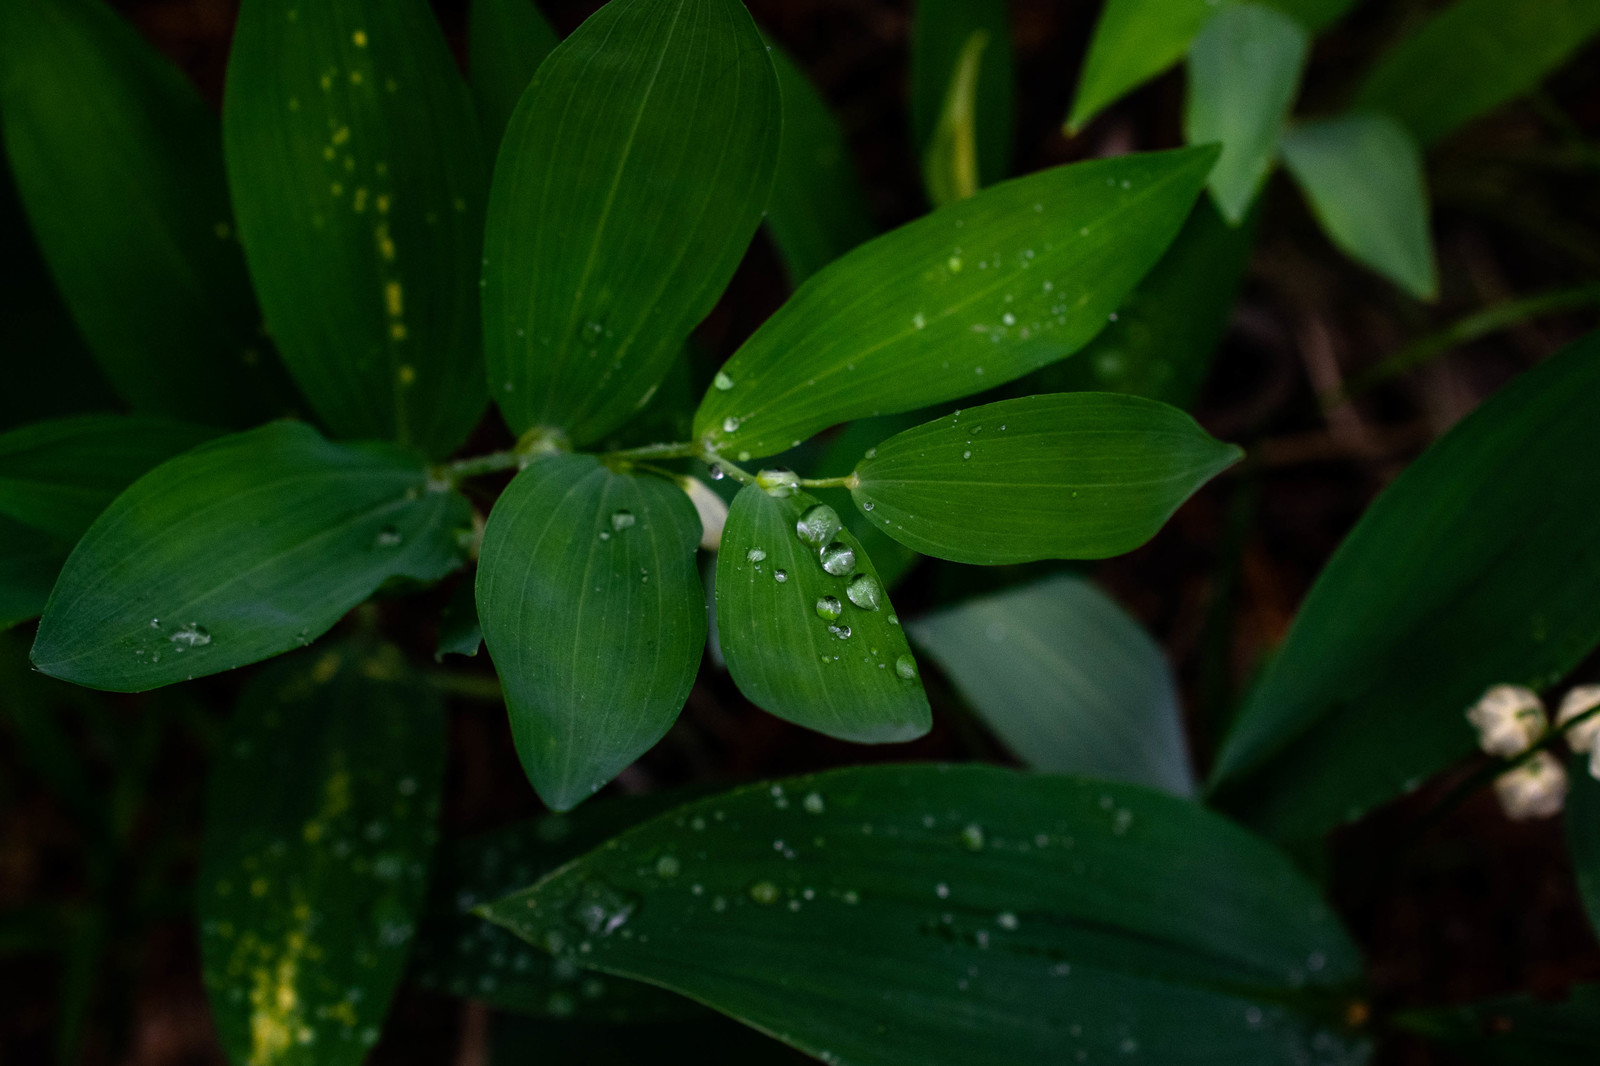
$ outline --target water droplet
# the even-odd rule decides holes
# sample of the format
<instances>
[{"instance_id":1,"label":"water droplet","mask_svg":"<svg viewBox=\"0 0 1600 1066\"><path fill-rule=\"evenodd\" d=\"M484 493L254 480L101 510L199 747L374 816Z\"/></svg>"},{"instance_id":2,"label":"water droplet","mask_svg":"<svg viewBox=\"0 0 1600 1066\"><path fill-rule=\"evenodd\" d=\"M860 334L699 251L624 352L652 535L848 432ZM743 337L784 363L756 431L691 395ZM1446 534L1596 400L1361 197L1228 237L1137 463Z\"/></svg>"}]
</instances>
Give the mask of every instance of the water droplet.
<instances>
[{"instance_id":1,"label":"water droplet","mask_svg":"<svg viewBox=\"0 0 1600 1066\"><path fill-rule=\"evenodd\" d=\"M209 632L203 627L195 623L191 622L176 630L169 638L170 642L179 646L180 650L187 648L202 647L211 643L212 638Z\"/></svg>"},{"instance_id":2,"label":"water droplet","mask_svg":"<svg viewBox=\"0 0 1600 1066\"><path fill-rule=\"evenodd\" d=\"M819 504L811 507L802 514L797 521L796 528L797 535L800 540L818 549L828 544L842 528L842 523L836 511L826 504Z\"/></svg>"},{"instance_id":3,"label":"water droplet","mask_svg":"<svg viewBox=\"0 0 1600 1066\"><path fill-rule=\"evenodd\" d=\"M915 661L910 654L902 654L896 659L895 666L896 673L903 679L913 679L918 675Z\"/></svg>"},{"instance_id":4,"label":"water droplet","mask_svg":"<svg viewBox=\"0 0 1600 1066\"><path fill-rule=\"evenodd\" d=\"M824 570L828 573L835 576L842 576L853 569L856 560L854 551L847 545L839 541L833 541L821 552L821 563Z\"/></svg>"},{"instance_id":5,"label":"water droplet","mask_svg":"<svg viewBox=\"0 0 1600 1066\"><path fill-rule=\"evenodd\" d=\"M808 812L814 814L820 814L824 812L825 808L825 802L823 797L817 792L811 792L806 795L802 802L802 806Z\"/></svg>"},{"instance_id":6,"label":"water droplet","mask_svg":"<svg viewBox=\"0 0 1600 1066\"><path fill-rule=\"evenodd\" d=\"M960 835L960 841L963 847L970 851L981 851L985 846L985 836L983 828L974 822L962 828Z\"/></svg>"},{"instance_id":7,"label":"water droplet","mask_svg":"<svg viewBox=\"0 0 1600 1066\"><path fill-rule=\"evenodd\" d=\"M385 526L374 538L374 547L387 548L399 547L403 540L401 533L393 526Z\"/></svg>"},{"instance_id":8,"label":"water droplet","mask_svg":"<svg viewBox=\"0 0 1600 1066\"><path fill-rule=\"evenodd\" d=\"M876 578L868 574L857 574L849 583L846 590L848 599L856 606L864 610L875 611L880 610L883 594L881 585Z\"/></svg>"},{"instance_id":9,"label":"water droplet","mask_svg":"<svg viewBox=\"0 0 1600 1066\"><path fill-rule=\"evenodd\" d=\"M844 640L849 638L852 634L851 626L836 623L829 626L829 632L839 639Z\"/></svg>"},{"instance_id":10,"label":"water droplet","mask_svg":"<svg viewBox=\"0 0 1600 1066\"><path fill-rule=\"evenodd\" d=\"M712 480L720 481L726 477L726 473L720 466L715 466L710 469L710 476Z\"/></svg>"},{"instance_id":11,"label":"water droplet","mask_svg":"<svg viewBox=\"0 0 1600 1066\"><path fill-rule=\"evenodd\" d=\"M947 261L947 267L951 273L958 273L962 268L962 260L960 256L952 255Z\"/></svg>"},{"instance_id":12,"label":"water droplet","mask_svg":"<svg viewBox=\"0 0 1600 1066\"><path fill-rule=\"evenodd\" d=\"M1003 912L996 916L996 924L1008 931L1015 931L1019 926L1019 921L1016 915L1010 912Z\"/></svg>"},{"instance_id":13,"label":"water droplet","mask_svg":"<svg viewBox=\"0 0 1600 1066\"><path fill-rule=\"evenodd\" d=\"M747 893L754 902L764 905L770 905L778 901L781 894L777 885L769 880L764 880L753 883L749 888Z\"/></svg>"},{"instance_id":14,"label":"water droplet","mask_svg":"<svg viewBox=\"0 0 1600 1066\"><path fill-rule=\"evenodd\" d=\"M913 325L915 329L920 330L924 329L926 325L926 319L923 313L919 312L913 316Z\"/></svg>"},{"instance_id":15,"label":"water droplet","mask_svg":"<svg viewBox=\"0 0 1600 1066\"><path fill-rule=\"evenodd\" d=\"M774 578L777 583L785 583L788 579L788 575L785 569L777 569L774 573Z\"/></svg>"},{"instance_id":16,"label":"water droplet","mask_svg":"<svg viewBox=\"0 0 1600 1066\"><path fill-rule=\"evenodd\" d=\"M730 415L723 419L722 428L725 433L733 433L737 431L740 425L740 419Z\"/></svg>"},{"instance_id":17,"label":"water droplet","mask_svg":"<svg viewBox=\"0 0 1600 1066\"><path fill-rule=\"evenodd\" d=\"M756 484L770 496L777 498L785 498L794 494L800 488L800 477L792 471L784 468L772 468L760 471L756 476Z\"/></svg>"},{"instance_id":18,"label":"water droplet","mask_svg":"<svg viewBox=\"0 0 1600 1066\"><path fill-rule=\"evenodd\" d=\"M625 509L620 509L611 514L611 523L613 530L620 532L634 526L636 521L635 516L629 511Z\"/></svg>"},{"instance_id":19,"label":"water droplet","mask_svg":"<svg viewBox=\"0 0 1600 1066\"><path fill-rule=\"evenodd\" d=\"M815 609L818 616L829 621L837 620L842 615L842 603L835 597L830 595L819 598L816 603Z\"/></svg>"},{"instance_id":20,"label":"water droplet","mask_svg":"<svg viewBox=\"0 0 1600 1066\"><path fill-rule=\"evenodd\" d=\"M1011 312L1007 312L1002 315L1002 321L1007 327L1016 325L1016 318Z\"/></svg>"},{"instance_id":21,"label":"water droplet","mask_svg":"<svg viewBox=\"0 0 1600 1066\"><path fill-rule=\"evenodd\" d=\"M734 386L734 380L724 372L719 371L715 376L713 380L714 387L721 391L726 391L731 390Z\"/></svg>"},{"instance_id":22,"label":"water droplet","mask_svg":"<svg viewBox=\"0 0 1600 1066\"><path fill-rule=\"evenodd\" d=\"M656 874L662 878L674 878L681 872L681 864L675 855L665 854L657 859L655 866Z\"/></svg>"},{"instance_id":23,"label":"water droplet","mask_svg":"<svg viewBox=\"0 0 1600 1066\"><path fill-rule=\"evenodd\" d=\"M758 563L766 559L767 553L762 549L756 547L752 547L747 551L746 556L747 560L753 563Z\"/></svg>"},{"instance_id":24,"label":"water droplet","mask_svg":"<svg viewBox=\"0 0 1600 1066\"><path fill-rule=\"evenodd\" d=\"M970 460L972 456L971 450L966 450L963 452L962 459L965 460Z\"/></svg>"},{"instance_id":25,"label":"water droplet","mask_svg":"<svg viewBox=\"0 0 1600 1066\"><path fill-rule=\"evenodd\" d=\"M935 887L935 893L938 898L945 899L949 897L950 891L949 887L946 883L940 882Z\"/></svg>"}]
</instances>

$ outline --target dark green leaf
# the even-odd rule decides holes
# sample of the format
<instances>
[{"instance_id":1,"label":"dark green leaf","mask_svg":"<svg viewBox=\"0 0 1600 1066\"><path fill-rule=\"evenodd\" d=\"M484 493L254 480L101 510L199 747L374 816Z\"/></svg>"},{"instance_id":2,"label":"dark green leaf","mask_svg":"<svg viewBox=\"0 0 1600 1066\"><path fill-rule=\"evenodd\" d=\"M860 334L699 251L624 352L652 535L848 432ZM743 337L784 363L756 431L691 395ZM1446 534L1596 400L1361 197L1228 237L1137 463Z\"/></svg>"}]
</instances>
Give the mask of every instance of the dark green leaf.
<instances>
[{"instance_id":1,"label":"dark green leaf","mask_svg":"<svg viewBox=\"0 0 1600 1066\"><path fill-rule=\"evenodd\" d=\"M0 7L0 97L6 150L35 235L73 316L118 392L141 409L205 422L242 424L285 413L291 391L259 335L259 318L232 226L216 116L179 71L99 0L9 0ZM54 352L37 351L28 359L53 360Z\"/></svg>"},{"instance_id":2,"label":"dark green leaf","mask_svg":"<svg viewBox=\"0 0 1600 1066\"><path fill-rule=\"evenodd\" d=\"M453 654L471 657L476 656L483 642L482 632L477 613L473 580L463 580L456 587L440 616L434 661L442 662L445 655Z\"/></svg>"},{"instance_id":3,"label":"dark green leaf","mask_svg":"<svg viewBox=\"0 0 1600 1066\"><path fill-rule=\"evenodd\" d=\"M1398 1027L1427 1037L1465 1060L1495 1066L1592 1066L1600 1054L1600 984L1573 985L1564 1001L1550 1002L1524 997L1502 999L1458 1007L1405 1011L1394 1018Z\"/></svg>"},{"instance_id":4,"label":"dark green leaf","mask_svg":"<svg viewBox=\"0 0 1600 1066\"><path fill-rule=\"evenodd\" d=\"M1331 240L1353 258L1378 272L1419 299L1432 300L1437 293L1438 282L1429 228L1429 206L1420 150L1406 129L1385 115L1368 113L1302 124L1286 133L1281 144L1284 161Z\"/></svg>"},{"instance_id":5,"label":"dark green leaf","mask_svg":"<svg viewBox=\"0 0 1600 1066\"><path fill-rule=\"evenodd\" d=\"M1243 221L1275 161L1280 134L1294 104L1310 45L1310 35L1295 19L1263 4L1246 3L1227 7L1217 13L1196 38L1189 52L1185 131L1189 144L1220 143L1223 151L1210 178L1210 192L1227 220L1236 225Z\"/></svg>"},{"instance_id":6,"label":"dark green leaf","mask_svg":"<svg viewBox=\"0 0 1600 1066\"><path fill-rule=\"evenodd\" d=\"M873 449L857 466L851 491L859 506L886 534L924 554L965 563L992 565L1055 558L1102 558L1127 552L1149 540L1192 493L1244 454L1236 447L1215 441L1182 411L1140 397L1107 393L1064 393L1006 400L963 411L899 434Z\"/></svg>"},{"instance_id":7,"label":"dark green leaf","mask_svg":"<svg viewBox=\"0 0 1600 1066\"><path fill-rule=\"evenodd\" d=\"M845 138L833 113L806 75L778 45L769 43L769 54L781 88L783 125L780 154L766 217L767 227L785 264L791 283L797 286L815 272L874 234L875 228Z\"/></svg>"},{"instance_id":8,"label":"dark green leaf","mask_svg":"<svg viewBox=\"0 0 1600 1066\"><path fill-rule=\"evenodd\" d=\"M61 567L71 550L72 544L0 515L0 631L41 614Z\"/></svg>"},{"instance_id":9,"label":"dark green leaf","mask_svg":"<svg viewBox=\"0 0 1600 1066\"><path fill-rule=\"evenodd\" d=\"M929 200L935 207L974 195L980 188L976 142L977 102L976 97L983 56L989 41L988 32L979 29L971 35L959 54L933 135L924 152L922 163L924 182Z\"/></svg>"},{"instance_id":10,"label":"dark green leaf","mask_svg":"<svg viewBox=\"0 0 1600 1066\"><path fill-rule=\"evenodd\" d=\"M965 113L961 123L965 128L965 167L973 189L1004 179L1010 173L1013 150L1013 103L1015 76L1010 21L1005 0L918 0L912 25L911 84L911 114L915 146L924 160L924 178L935 205L957 197L934 191L945 184L939 175L949 173L950 152L934 149L945 131L953 99Z\"/></svg>"},{"instance_id":11,"label":"dark green leaf","mask_svg":"<svg viewBox=\"0 0 1600 1066\"><path fill-rule=\"evenodd\" d=\"M456 448L475 424L484 404L475 280L480 253L487 161L468 91L425 0L323 0L317 3L246 0L241 7L229 65L223 123L229 179L245 252L271 330L291 371L322 420L341 437L396 439L438 456Z\"/></svg>"},{"instance_id":12,"label":"dark green leaf","mask_svg":"<svg viewBox=\"0 0 1600 1066\"><path fill-rule=\"evenodd\" d=\"M1002 183L859 247L813 277L734 354L702 401L695 420L695 435L728 456L772 455L835 423L941 403L1003 383L1077 350L1089 341L1176 235L1215 159L1216 149L1207 147L1081 162Z\"/></svg>"},{"instance_id":13,"label":"dark green leaf","mask_svg":"<svg viewBox=\"0 0 1600 1066\"><path fill-rule=\"evenodd\" d=\"M780 91L759 32L738 0L611 0L548 56L511 119L495 170L485 241L483 317L490 389L514 431L557 426L580 444L600 439L647 403L688 336L720 296L758 226L772 186L781 132Z\"/></svg>"},{"instance_id":14,"label":"dark green leaf","mask_svg":"<svg viewBox=\"0 0 1600 1066\"><path fill-rule=\"evenodd\" d=\"M1569 847L1578 882L1581 899L1589 915L1592 927L1600 936L1600 782L1590 775L1590 758L1586 755L1573 758L1570 770L1571 784L1566 816L1566 826ZM1600 1052L1600 1022L1592 1033L1595 1051Z\"/></svg>"},{"instance_id":15,"label":"dark green leaf","mask_svg":"<svg viewBox=\"0 0 1600 1066\"><path fill-rule=\"evenodd\" d=\"M1534 88L1549 73L1560 66L1586 41L1600 31L1600 3L1589 0L1459 0L1429 20L1397 46L1387 50L1358 93L1359 105L1387 111L1401 121L1425 144L1439 140L1473 118Z\"/></svg>"},{"instance_id":16,"label":"dark green leaf","mask_svg":"<svg viewBox=\"0 0 1600 1066\"><path fill-rule=\"evenodd\" d=\"M468 524L467 503L455 493L431 484L422 462L389 447L332 445L303 423L279 422L207 443L158 467L129 487L91 526L65 565L41 623L32 661L44 672L85 686L119 691L140 691L254 662L309 643L393 575L432 580L459 566L458 530Z\"/></svg>"},{"instance_id":17,"label":"dark green leaf","mask_svg":"<svg viewBox=\"0 0 1600 1066\"><path fill-rule=\"evenodd\" d=\"M1356 1064L1363 1056L1359 1040L1320 1027L1290 1006L1307 984L1323 995L1359 979L1360 959L1314 890L1281 854L1203 808L1143 788L969 766L926 765L852 769L745 788L688 805L628 833L487 910L487 915L562 959L601 971L645 979L696 998L826 1061L857 1066L1027 1063L1084 1060L1255 1066L1297 1061Z\"/></svg>"},{"instance_id":18,"label":"dark green leaf","mask_svg":"<svg viewBox=\"0 0 1600 1066\"><path fill-rule=\"evenodd\" d=\"M358 1066L374 1043L401 975L423 901L436 833L447 738L444 710L428 686L407 675L395 649L343 645L276 664L250 681L236 709L209 778L198 889L204 979L221 1041L233 1063Z\"/></svg>"},{"instance_id":19,"label":"dark green leaf","mask_svg":"<svg viewBox=\"0 0 1600 1066\"><path fill-rule=\"evenodd\" d=\"M492 149L497 148L512 113L544 57L558 45L560 39L532 0L472 0L469 16L468 37L470 84L487 145Z\"/></svg>"},{"instance_id":20,"label":"dark green leaf","mask_svg":"<svg viewBox=\"0 0 1600 1066\"><path fill-rule=\"evenodd\" d=\"M802 492L779 498L752 484L740 490L731 507L718 556L715 593L719 638L729 671L745 696L768 712L831 736L862 743L898 742L920 736L930 729L931 714L914 659L879 575L859 541L843 527L836 511ZM804 540L798 527L805 520Z\"/></svg>"},{"instance_id":21,"label":"dark green leaf","mask_svg":"<svg viewBox=\"0 0 1600 1066\"><path fill-rule=\"evenodd\" d=\"M581 802L656 743L674 722L693 684L705 642L705 606L694 560L702 529L693 504L679 487L658 477L613 472L593 456L565 455L540 460L518 475L497 502L484 532L476 589L483 634L504 688L517 750L528 778L549 807L564 811Z\"/></svg>"},{"instance_id":22,"label":"dark green leaf","mask_svg":"<svg viewBox=\"0 0 1600 1066\"><path fill-rule=\"evenodd\" d=\"M1041 582L968 601L913 622L909 628L913 640L937 662L973 708L1027 766L1040 770L1082 774L1145 785L1187 797L1194 789L1175 682L1161 650L1139 624L1086 580L1061 574Z\"/></svg>"},{"instance_id":23,"label":"dark green leaf","mask_svg":"<svg viewBox=\"0 0 1600 1066\"><path fill-rule=\"evenodd\" d=\"M854 506L847 489L813 489L819 500L835 507L848 530L856 537L875 566L885 588L891 590L923 559L920 555L885 534ZM920 420L911 413L852 422L831 439L817 466L819 477L847 476L865 452L893 434L916 425Z\"/></svg>"},{"instance_id":24,"label":"dark green leaf","mask_svg":"<svg viewBox=\"0 0 1600 1066\"><path fill-rule=\"evenodd\" d=\"M1285 642L1244 706L1222 748L1212 783L1246 820L1281 838L1308 839L1364 812L1473 751L1475 738L1464 712L1492 683L1519 683L1542 689L1561 678L1600 642L1600 547L1592 533L1600 524L1600 466L1592 461L1593 418L1588 398L1600 391L1600 337L1590 337L1525 374L1484 404L1419 458L1371 506L1314 584Z\"/></svg>"}]
</instances>

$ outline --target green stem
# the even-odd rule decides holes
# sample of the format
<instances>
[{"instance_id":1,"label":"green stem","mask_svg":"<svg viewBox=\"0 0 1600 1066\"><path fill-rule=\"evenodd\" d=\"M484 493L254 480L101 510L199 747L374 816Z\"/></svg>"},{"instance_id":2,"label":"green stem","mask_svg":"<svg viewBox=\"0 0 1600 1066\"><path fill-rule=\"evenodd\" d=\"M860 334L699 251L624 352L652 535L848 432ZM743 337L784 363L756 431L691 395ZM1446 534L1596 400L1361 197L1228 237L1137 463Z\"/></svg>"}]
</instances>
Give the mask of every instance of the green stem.
<instances>
[{"instance_id":1,"label":"green stem","mask_svg":"<svg viewBox=\"0 0 1600 1066\"><path fill-rule=\"evenodd\" d=\"M687 442L659 443L607 453L600 457L605 461L614 461L657 460L695 457L701 453L697 445Z\"/></svg>"},{"instance_id":2,"label":"green stem","mask_svg":"<svg viewBox=\"0 0 1600 1066\"><path fill-rule=\"evenodd\" d=\"M740 483L746 485L755 483L755 476L731 461L707 452L700 457L710 466L733 478Z\"/></svg>"},{"instance_id":3,"label":"green stem","mask_svg":"<svg viewBox=\"0 0 1600 1066\"><path fill-rule=\"evenodd\" d=\"M432 471L434 479L455 485L463 479L515 468L521 463L523 456L514 449L486 454L435 466Z\"/></svg>"},{"instance_id":4,"label":"green stem","mask_svg":"<svg viewBox=\"0 0 1600 1066\"><path fill-rule=\"evenodd\" d=\"M497 678L483 675L454 673L442 671L431 671L424 676L432 687L445 694L483 702L504 703L503 691Z\"/></svg>"},{"instance_id":5,"label":"green stem","mask_svg":"<svg viewBox=\"0 0 1600 1066\"><path fill-rule=\"evenodd\" d=\"M854 473L839 477L815 479L801 479L800 486L807 488L854 488L859 485L859 481Z\"/></svg>"}]
</instances>

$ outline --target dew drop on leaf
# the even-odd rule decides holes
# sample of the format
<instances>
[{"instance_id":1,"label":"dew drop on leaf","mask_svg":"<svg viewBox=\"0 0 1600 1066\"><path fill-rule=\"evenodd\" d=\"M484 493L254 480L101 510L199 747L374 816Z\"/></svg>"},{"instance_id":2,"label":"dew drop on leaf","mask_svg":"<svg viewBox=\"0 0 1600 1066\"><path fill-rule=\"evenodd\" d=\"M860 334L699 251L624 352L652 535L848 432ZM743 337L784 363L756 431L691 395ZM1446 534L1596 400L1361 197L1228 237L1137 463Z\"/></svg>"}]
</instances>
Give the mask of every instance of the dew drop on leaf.
<instances>
[{"instance_id":1,"label":"dew drop on leaf","mask_svg":"<svg viewBox=\"0 0 1600 1066\"><path fill-rule=\"evenodd\" d=\"M817 504L806 510L797 521L796 528L797 535L801 541L819 549L828 544L842 528L842 523L837 513L832 507L825 504Z\"/></svg>"},{"instance_id":2,"label":"dew drop on leaf","mask_svg":"<svg viewBox=\"0 0 1600 1066\"><path fill-rule=\"evenodd\" d=\"M914 679L917 675L916 663L910 654L902 654L896 659L895 666L896 673L902 678L907 680Z\"/></svg>"},{"instance_id":3,"label":"dew drop on leaf","mask_svg":"<svg viewBox=\"0 0 1600 1066\"><path fill-rule=\"evenodd\" d=\"M856 559L853 551L849 546L837 541L833 541L821 552L821 563L824 570L828 573L835 576L842 576L850 572L854 567Z\"/></svg>"},{"instance_id":4,"label":"dew drop on leaf","mask_svg":"<svg viewBox=\"0 0 1600 1066\"><path fill-rule=\"evenodd\" d=\"M817 600L815 609L818 616L826 620L832 621L838 619L842 613L842 604L835 596L823 596Z\"/></svg>"},{"instance_id":5,"label":"dew drop on leaf","mask_svg":"<svg viewBox=\"0 0 1600 1066\"><path fill-rule=\"evenodd\" d=\"M868 574L857 574L849 583L846 590L847 596L852 604L864 610L875 611L880 610L882 599L882 587L876 578Z\"/></svg>"}]
</instances>

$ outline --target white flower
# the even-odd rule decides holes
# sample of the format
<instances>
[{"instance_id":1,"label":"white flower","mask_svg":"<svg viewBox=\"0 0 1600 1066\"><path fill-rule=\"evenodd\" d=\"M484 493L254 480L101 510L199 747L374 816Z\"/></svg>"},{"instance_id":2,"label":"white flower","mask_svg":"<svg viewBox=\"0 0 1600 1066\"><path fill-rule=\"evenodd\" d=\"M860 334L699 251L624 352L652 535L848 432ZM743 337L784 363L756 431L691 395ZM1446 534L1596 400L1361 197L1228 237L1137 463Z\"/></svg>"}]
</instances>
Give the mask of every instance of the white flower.
<instances>
[{"instance_id":1,"label":"white flower","mask_svg":"<svg viewBox=\"0 0 1600 1066\"><path fill-rule=\"evenodd\" d=\"M1490 687L1478 702L1467 711L1467 717L1477 731L1479 744L1484 753L1502 757L1514 757L1527 751L1545 734L1547 723L1543 705L1538 695L1526 687L1502 684Z\"/></svg>"},{"instance_id":2,"label":"white flower","mask_svg":"<svg viewBox=\"0 0 1600 1066\"><path fill-rule=\"evenodd\" d=\"M1561 812L1568 788L1566 771L1558 760L1547 751L1540 751L1520 765L1496 778L1494 787L1502 807L1509 818L1516 820L1526 820L1548 817Z\"/></svg>"},{"instance_id":3,"label":"white flower","mask_svg":"<svg viewBox=\"0 0 1600 1066\"><path fill-rule=\"evenodd\" d=\"M1600 706L1600 685L1585 685L1572 688L1562 700L1556 719L1556 724L1558 728ZM1581 753L1600 751L1597 741L1600 737L1600 714L1596 714L1565 732L1565 740L1572 751Z\"/></svg>"},{"instance_id":4,"label":"white flower","mask_svg":"<svg viewBox=\"0 0 1600 1066\"><path fill-rule=\"evenodd\" d=\"M694 505L702 525L702 536L699 547L708 550L717 550L720 546L720 541L729 510L727 503L708 486L696 478L686 476L680 479L680 484Z\"/></svg>"},{"instance_id":5,"label":"white flower","mask_svg":"<svg viewBox=\"0 0 1600 1066\"><path fill-rule=\"evenodd\" d=\"M1596 744L1590 754L1589 771L1590 775L1598 781L1600 781L1600 744Z\"/></svg>"}]
</instances>

